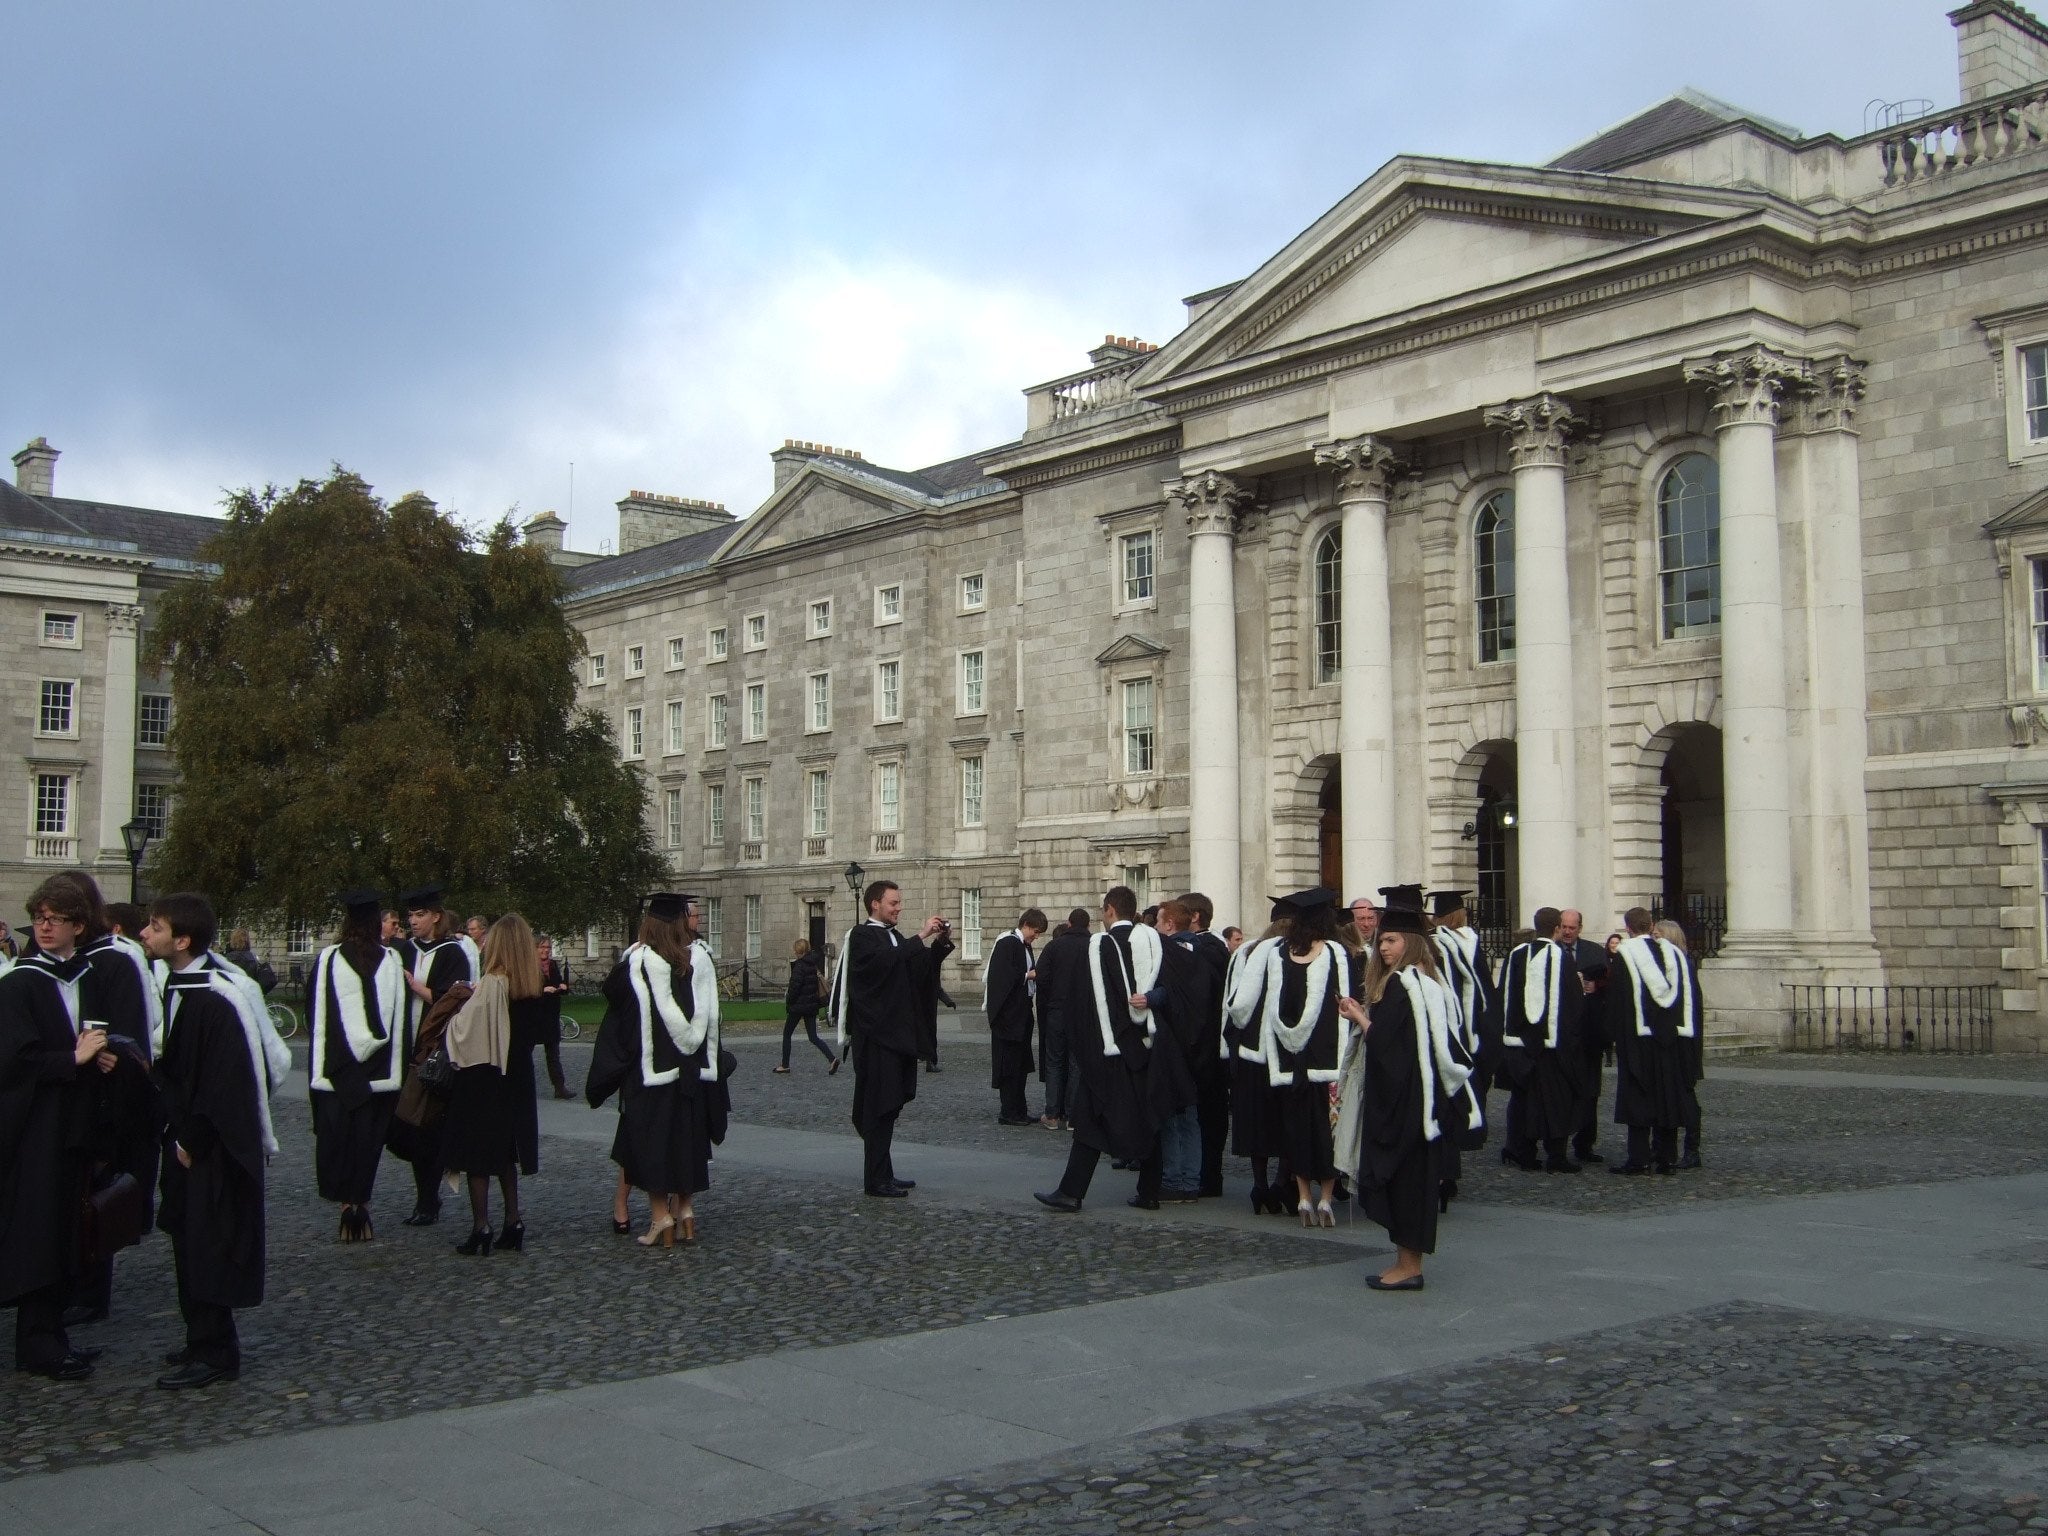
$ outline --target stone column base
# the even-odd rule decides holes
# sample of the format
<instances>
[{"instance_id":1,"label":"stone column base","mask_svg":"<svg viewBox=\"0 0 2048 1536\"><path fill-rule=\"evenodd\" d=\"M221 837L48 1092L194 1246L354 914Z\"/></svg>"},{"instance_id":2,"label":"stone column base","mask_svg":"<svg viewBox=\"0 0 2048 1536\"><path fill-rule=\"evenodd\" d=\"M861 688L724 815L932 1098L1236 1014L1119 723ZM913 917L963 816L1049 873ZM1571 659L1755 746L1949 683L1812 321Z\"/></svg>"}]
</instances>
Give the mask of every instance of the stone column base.
<instances>
[{"instance_id":1,"label":"stone column base","mask_svg":"<svg viewBox=\"0 0 2048 1536\"><path fill-rule=\"evenodd\" d=\"M1854 933L1793 934L1729 932L1718 955L1700 964L1709 1048L1778 1050L1790 1047L1791 1011L1786 984L1881 987L1886 982L1882 961L1871 935Z\"/></svg>"}]
</instances>

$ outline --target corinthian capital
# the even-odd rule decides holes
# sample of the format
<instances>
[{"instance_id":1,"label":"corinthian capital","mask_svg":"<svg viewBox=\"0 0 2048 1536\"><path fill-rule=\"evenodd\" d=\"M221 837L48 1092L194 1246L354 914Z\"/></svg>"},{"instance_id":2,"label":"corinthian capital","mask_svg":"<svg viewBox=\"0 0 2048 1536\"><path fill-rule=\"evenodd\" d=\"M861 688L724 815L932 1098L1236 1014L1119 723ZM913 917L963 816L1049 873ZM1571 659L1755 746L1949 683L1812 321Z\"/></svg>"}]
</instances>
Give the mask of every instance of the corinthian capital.
<instances>
[{"instance_id":1,"label":"corinthian capital","mask_svg":"<svg viewBox=\"0 0 2048 1536\"><path fill-rule=\"evenodd\" d=\"M139 605L119 603L108 603L104 606L111 636L134 636L138 633L145 610Z\"/></svg>"},{"instance_id":2,"label":"corinthian capital","mask_svg":"<svg viewBox=\"0 0 2048 1536\"><path fill-rule=\"evenodd\" d=\"M1586 426L1586 419L1562 398L1548 392L1483 410L1483 424L1502 430L1508 436L1511 466L1517 469L1539 466L1562 467L1566 461L1566 446L1571 436Z\"/></svg>"},{"instance_id":3,"label":"corinthian capital","mask_svg":"<svg viewBox=\"0 0 2048 1536\"><path fill-rule=\"evenodd\" d=\"M1809 363L1767 346L1757 345L1735 351L1715 354L1708 359L1689 361L1682 366L1685 381L1706 388L1718 427L1751 424L1778 425L1784 395L1807 387L1811 371Z\"/></svg>"},{"instance_id":4,"label":"corinthian capital","mask_svg":"<svg viewBox=\"0 0 2048 1536\"><path fill-rule=\"evenodd\" d=\"M1315 445L1313 452L1316 465L1335 472L1339 502L1366 500L1387 501L1401 462L1393 448L1382 439L1368 435Z\"/></svg>"},{"instance_id":5,"label":"corinthian capital","mask_svg":"<svg viewBox=\"0 0 2048 1536\"><path fill-rule=\"evenodd\" d=\"M1809 368L1803 389L1797 399L1797 420L1800 430L1808 432L1848 431L1852 429L1854 416L1866 391L1865 364L1843 355L1816 360Z\"/></svg>"},{"instance_id":6,"label":"corinthian capital","mask_svg":"<svg viewBox=\"0 0 2048 1536\"><path fill-rule=\"evenodd\" d=\"M1253 493L1245 489L1229 476L1213 471L1206 471L1189 479L1169 485L1166 492L1169 499L1180 502L1185 511L1188 529L1195 535L1215 533L1234 536L1238 515L1254 500Z\"/></svg>"}]
</instances>

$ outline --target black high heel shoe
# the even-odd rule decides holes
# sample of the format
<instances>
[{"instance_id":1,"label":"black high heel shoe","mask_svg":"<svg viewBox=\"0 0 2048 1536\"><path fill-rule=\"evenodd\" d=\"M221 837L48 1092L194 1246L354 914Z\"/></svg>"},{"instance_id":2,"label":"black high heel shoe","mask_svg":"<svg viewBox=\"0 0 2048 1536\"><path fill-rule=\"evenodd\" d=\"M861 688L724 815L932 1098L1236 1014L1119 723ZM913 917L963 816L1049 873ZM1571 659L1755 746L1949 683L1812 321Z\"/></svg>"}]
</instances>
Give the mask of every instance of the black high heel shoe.
<instances>
[{"instance_id":1,"label":"black high heel shoe","mask_svg":"<svg viewBox=\"0 0 2048 1536\"><path fill-rule=\"evenodd\" d=\"M456 1246L456 1252L466 1256L488 1256L492 1251L494 1244L494 1233L487 1227L474 1230L467 1241Z\"/></svg>"},{"instance_id":2,"label":"black high heel shoe","mask_svg":"<svg viewBox=\"0 0 2048 1536\"><path fill-rule=\"evenodd\" d=\"M496 1249L500 1252L523 1252L523 1242L525 1229L523 1221L507 1225L496 1240Z\"/></svg>"},{"instance_id":3,"label":"black high heel shoe","mask_svg":"<svg viewBox=\"0 0 2048 1536\"><path fill-rule=\"evenodd\" d=\"M1276 1188L1268 1191L1266 1207L1267 1214L1284 1217L1293 1213L1293 1209L1286 1196Z\"/></svg>"},{"instance_id":4,"label":"black high heel shoe","mask_svg":"<svg viewBox=\"0 0 2048 1536\"><path fill-rule=\"evenodd\" d=\"M617 1235L630 1235L632 1230L630 1220L621 1220L614 1218L612 1222L612 1230Z\"/></svg>"},{"instance_id":5,"label":"black high heel shoe","mask_svg":"<svg viewBox=\"0 0 2048 1536\"><path fill-rule=\"evenodd\" d=\"M1249 1193L1253 1215L1265 1214L1266 1210L1268 1191L1263 1187L1256 1187Z\"/></svg>"}]
</instances>

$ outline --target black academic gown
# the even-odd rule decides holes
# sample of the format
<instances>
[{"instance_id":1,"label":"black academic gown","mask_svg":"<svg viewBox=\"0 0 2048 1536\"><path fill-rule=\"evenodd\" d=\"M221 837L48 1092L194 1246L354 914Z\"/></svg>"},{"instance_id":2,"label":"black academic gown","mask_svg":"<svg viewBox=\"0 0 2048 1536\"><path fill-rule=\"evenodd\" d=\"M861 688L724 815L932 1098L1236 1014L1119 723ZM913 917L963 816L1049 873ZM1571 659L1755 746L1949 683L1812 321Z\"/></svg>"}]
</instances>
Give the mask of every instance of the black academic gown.
<instances>
[{"instance_id":1,"label":"black academic gown","mask_svg":"<svg viewBox=\"0 0 2048 1536\"><path fill-rule=\"evenodd\" d=\"M408 992L404 1054L406 1076L412 1073L411 1057L419 1024L428 1010L458 983L474 984L478 978L470 943L463 935L453 935L431 943L404 939L394 946L410 973L426 985L431 996L424 1002ZM393 1152L415 1165L415 1185L429 1172L437 1177L442 1167L443 1117L436 1117L417 1127L392 1118L387 1129L387 1144Z\"/></svg>"},{"instance_id":2,"label":"black academic gown","mask_svg":"<svg viewBox=\"0 0 2048 1536\"><path fill-rule=\"evenodd\" d=\"M1033 999L1026 977L1034 962L1030 950L1015 930L999 937L991 949L988 962L986 1014L991 1032L991 1088L1002 1089L1008 1082L1020 1082L1034 1067L1031 1046L1034 1018Z\"/></svg>"},{"instance_id":3,"label":"black academic gown","mask_svg":"<svg viewBox=\"0 0 2048 1536\"><path fill-rule=\"evenodd\" d=\"M1283 954L1279 1004L1280 1019L1291 1024L1313 1015L1314 1025L1298 1053L1275 1039L1267 1047L1278 1054L1278 1073L1260 1063L1256 1069L1266 1077L1273 1119L1269 1127L1274 1149L1296 1176L1324 1182L1336 1176L1329 1094L1336 1078L1343 1037L1348 1028L1337 1011L1340 983L1338 956L1333 952L1320 999L1307 996L1310 965ZM1363 966L1349 956L1350 996L1362 997ZM1264 991L1249 1023L1248 1039L1255 1041L1264 1016Z\"/></svg>"},{"instance_id":4,"label":"black academic gown","mask_svg":"<svg viewBox=\"0 0 2048 1536\"><path fill-rule=\"evenodd\" d=\"M898 1112L916 1096L919 1063L936 1054L936 1003L941 963L953 948L950 937L942 933L930 944L876 922L863 922L849 934L841 983L845 988L844 1013L855 1080L851 1120L864 1137L880 1129L887 1117ZM841 1000L832 999L836 1016Z\"/></svg>"},{"instance_id":5,"label":"black academic gown","mask_svg":"<svg viewBox=\"0 0 2048 1536\"><path fill-rule=\"evenodd\" d=\"M1502 974L1500 1009L1504 1046L1499 1074L1524 1094L1524 1132L1533 1141L1544 1142L1573 1137L1584 1118L1584 1062L1581 1025L1584 1012L1584 998L1578 972L1567 951L1540 938L1511 950ZM1554 1025L1547 1003L1537 1020L1527 1019L1523 986L1531 958L1546 949L1558 958L1557 1010Z\"/></svg>"},{"instance_id":6,"label":"black academic gown","mask_svg":"<svg viewBox=\"0 0 2048 1536\"><path fill-rule=\"evenodd\" d=\"M1071 995L1075 975L1086 963L1088 936L1063 925L1043 942L1037 954L1035 966L1037 973L1036 1002L1037 1020L1041 1045L1038 1062L1039 1076L1044 1081L1047 1066L1047 1053L1043 1044L1050 1030L1057 1030L1063 1040L1071 1029Z\"/></svg>"},{"instance_id":7,"label":"black academic gown","mask_svg":"<svg viewBox=\"0 0 2048 1536\"><path fill-rule=\"evenodd\" d=\"M1468 1128L1472 1106L1469 1085L1454 1089L1445 1082L1432 1050L1426 1063L1418 1041L1414 1006L1399 978L1390 978L1379 1002L1369 1005L1370 1023L1364 1040L1365 1068L1359 1119L1361 1134L1358 1193L1367 1217L1387 1230L1395 1246L1424 1254L1434 1252L1445 1153L1451 1137ZM1423 1072L1430 1073L1434 1113L1425 1119ZM1455 1060L1466 1060L1462 1042L1453 1035L1450 1052Z\"/></svg>"},{"instance_id":8,"label":"black academic gown","mask_svg":"<svg viewBox=\"0 0 2048 1536\"><path fill-rule=\"evenodd\" d=\"M110 933L79 949L90 967L80 984L81 1019L103 1023L108 1031L110 1045L120 1064L113 1074L99 1076L93 1086L95 1127L93 1134L96 1185L123 1171L134 1178L148 1206L153 1205L157 1187L163 1110L150 1068L161 1011L147 957L135 942Z\"/></svg>"},{"instance_id":9,"label":"black academic gown","mask_svg":"<svg viewBox=\"0 0 2048 1536\"><path fill-rule=\"evenodd\" d=\"M1122 1160L1143 1161L1153 1155L1160 1125L1176 1110L1194 1101L1192 1080L1170 1035L1152 1043L1144 1022L1132 1016L1128 1002L1135 986L1129 923L1119 923L1103 934L1094 935L1072 981L1067 1012L1074 1077L1068 1118L1079 1143ZM1101 954L1104 980L1104 1010L1097 1011L1091 954Z\"/></svg>"},{"instance_id":10,"label":"black academic gown","mask_svg":"<svg viewBox=\"0 0 2048 1536\"><path fill-rule=\"evenodd\" d=\"M685 1057L659 1017L649 1017L634 987L630 967L636 945L612 968L601 990L607 1004L585 1086L586 1100L596 1109L615 1092L620 1096L619 1122L611 1154L633 1187L663 1194L692 1195L708 1188L713 1144L723 1138L729 1101L725 1081L704 1078L715 1038L710 1029L696 1050ZM695 1021L697 1005L690 976L672 968L669 990L685 1017ZM647 1082L648 1063L656 1076L677 1072L674 1082ZM700 947L692 953L693 966L715 964Z\"/></svg>"},{"instance_id":11,"label":"black academic gown","mask_svg":"<svg viewBox=\"0 0 2048 1536\"><path fill-rule=\"evenodd\" d=\"M1281 1153L1280 1109L1263 1061L1246 1060L1242 1052L1257 1049L1263 1011L1263 992L1244 1027L1235 1026L1226 1016L1220 1023L1221 1044L1228 1081L1231 1151L1240 1156L1259 1161ZM1229 960L1240 970L1247 965L1264 963L1261 944L1246 943ZM1234 973L1226 968L1226 984Z\"/></svg>"},{"instance_id":12,"label":"black academic gown","mask_svg":"<svg viewBox=\"0 0 2048 1536\"><path fill-rule=\"evenodd\" d=\"M39 953L20 962L0 978L0 1306L75 1277L78 1270L78 1218L91 1160L93 1078L101 1076L96 1065L76 1066L78 986L90 965L81 954L59 962Z\"/></svg>"},{"instance_id":13,"label":"black academic gown","mask_svg":"<svg viewBox=\"0 0 2048 1536\"><path fill-rule=\"evenodd\" d=\"M309 1087L309 1103L315 1139L316 1190L322 1199L353 1205L369 1204L398 1095L396 1087L378 1089L375 1084L398 1080L406 1043L405 1020L409 1010L402 1002L396 1018L383 1019L373 980L387 950L380 948L373 957L334 945L333 965L346 966L361 983L368 1029L385 1042L359 1061L354 1055L342 1023L338 990L331 971L324 973L318 959L307 982L306 1016L309 1030L320 1029L319 1052L308 1051L309 1084L324 1079L332 1088ZM325 1023L320 1022L323 990Z\"/></svg>"},{"instance_id":14,"label":"black academic gown","mask_svg":"<svg viewBox=\"0 0 2048 1536\"><path fill-rule=\"evenodd\" d=\"M262 1303L265 1278L265 1144L260 1059L252 1059L250 1044L238 1012L203 966L171 974L166 986L165 1048L157 1067L169 1119L163 1154L162 1195L158 1224L176 1243L183 1287L192 1301L240 1309ZM188 1170L175 1155L181 1145L192 1160Z\"/></svg>"},{"instance_id":15,"label":"black academic gown","mask_svg":"<svg viewBox=\"0 0 2048 1536\"><path fill-rule=\"evenodd\" d=\"M1698 1034L1704 1030L1704 1011L1696 979L1686 955L1675 946L1659 940L1645 950L1645 961L1662 975L1676 976L1681 994L1670 1004L1659 1008L1625 963L1615 961L1606 990L1606 1028L1616 1052L1615 1122L1632 1127L1677 1130L1698 1124L1694 1068ZM1695 1035L1681 1035L1689 998Z\"/></svg>"}]
</instances>

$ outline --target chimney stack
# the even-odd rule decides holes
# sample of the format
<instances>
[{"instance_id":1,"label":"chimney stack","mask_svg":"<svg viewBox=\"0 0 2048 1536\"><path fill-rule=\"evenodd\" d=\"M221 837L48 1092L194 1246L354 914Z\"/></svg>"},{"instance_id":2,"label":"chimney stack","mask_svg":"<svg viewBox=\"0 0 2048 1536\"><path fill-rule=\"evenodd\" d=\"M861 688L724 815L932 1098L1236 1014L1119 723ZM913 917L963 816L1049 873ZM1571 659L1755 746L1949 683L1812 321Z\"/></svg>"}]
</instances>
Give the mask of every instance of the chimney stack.
<instances>
[{"instance_id":1,"label":"chimney stack","mask_svg":"<svg viewBox=\"0 0 2048 1536\"><path fill-rule=\"evenodd\" d=\"M864 456L860 451L804 440L786 439L781 448L771 453L774 487L778 490L798 473L804 465L817 458L834 458L856 463L864 462Z\"/></svg>"},{"instance_id":2,"label":"chimney stack","mask_svg":"<svg viewBox=\"0 0 2048 1536\"><path fill-rule=\"evenodd\" d=\"M542 512L527 520L523 530L523 541L553 554L560 553L563 549L567 523L551 509Z\"/></svg>"},{"instance_id":3,"label":"chimney stack","mask_svg":"<svg viewBox=\"0 0 2048 1536\"><path fill-rule=\"evenodd\" d=\"M17 489L30 497L47 498L54 495L54 465L61 452L50 446L44 437L38 435L12 457L16 469L15 482Z\"/></svg>"},{"instance_id":4,"label":"chimney stack","mask_svg":"<svg viewBox=\"0 0 2048 1536\"><path fill-rule=\"evenodd\" d=\"M1959 80L1962 103L1966 105L2048 79L2048 27L2027 10L2008 0L1976 0L1948 14L1957 33Z\"/></svg>"},{"instance_id":5,"label":"chimney stack","mask_svg":"<svg viewBox=\"0 0 2048 1536\"><path fill-rule=\"evenodd\" d=\"M736 520L723 504L635 490L617 503L619 522L617 553L622 554L732 523Z\"/></svg>"}]
</instances>

